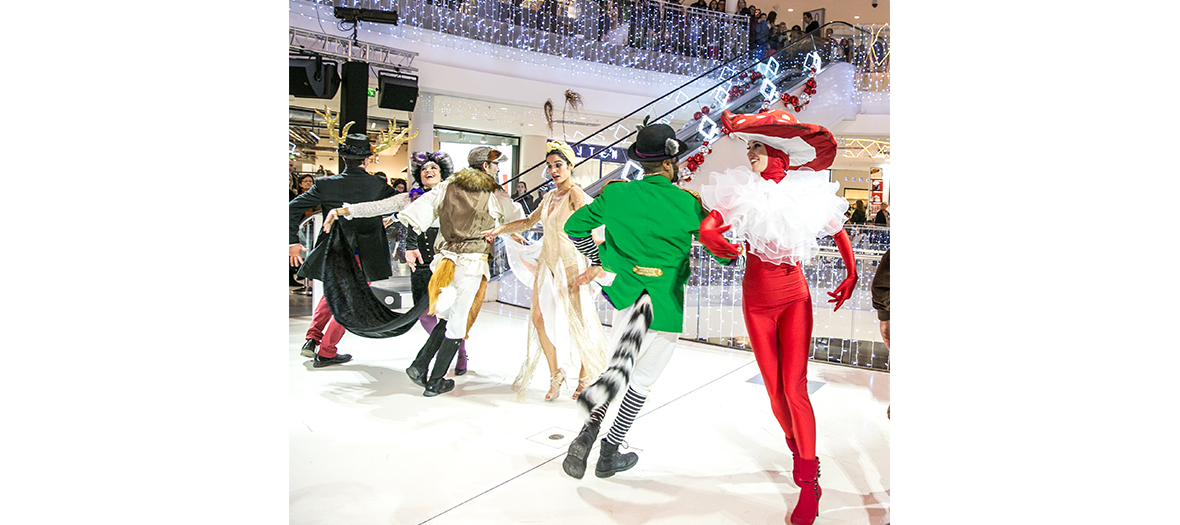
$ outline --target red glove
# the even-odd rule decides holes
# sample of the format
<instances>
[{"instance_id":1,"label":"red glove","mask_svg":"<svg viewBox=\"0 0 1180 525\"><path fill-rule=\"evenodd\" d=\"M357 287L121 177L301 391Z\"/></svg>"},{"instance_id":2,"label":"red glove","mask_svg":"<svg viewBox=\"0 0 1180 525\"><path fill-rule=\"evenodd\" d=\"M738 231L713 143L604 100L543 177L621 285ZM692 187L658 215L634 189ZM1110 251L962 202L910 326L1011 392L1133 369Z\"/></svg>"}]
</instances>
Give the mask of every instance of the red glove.
<instances>
[{"instance_id":1,"label":"red glove","mask_svg":"<svg viewBox=\"0 0 1180 525\"><path fill-rule=\"evenodd\" d=\"M836 303L833 311L837 311L846 299L850 298L855 289L858 278L855 264L855 260L851 244L846 231L842 230L833 236L836 245L842 257L846 270L846 278L836 288L833 292L828 292L828 295L833 298L829 303Z\"/></svg>"},{"instance_id":2,"label":"red glove","mask_svg":"<svg viewBox=\"0 0 1180 525\"><path fill-rule=\"evenodd\" d=\"M711 253L719 257L732 259L737 257L740 253L740 245L731 244L722 237L722 233L730 229L731 225L723 225L724 219L718 211L714 210L699 224L699 240Z\"/></svg>"}]
</instances>

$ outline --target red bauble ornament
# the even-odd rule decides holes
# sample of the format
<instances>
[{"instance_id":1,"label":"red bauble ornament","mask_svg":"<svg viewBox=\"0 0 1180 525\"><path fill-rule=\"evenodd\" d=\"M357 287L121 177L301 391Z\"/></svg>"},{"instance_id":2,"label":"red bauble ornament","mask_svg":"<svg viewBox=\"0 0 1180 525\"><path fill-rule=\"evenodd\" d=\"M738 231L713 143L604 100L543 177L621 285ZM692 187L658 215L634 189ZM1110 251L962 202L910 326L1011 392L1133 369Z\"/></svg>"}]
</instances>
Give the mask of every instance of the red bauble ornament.
<instances>
[{"instance_id":1,"label":"red bauble ornament","mask_svg":"<svg viewBox=\"0 0 1180 525\"><path fill-rule=\"evenodd\" d=\"M708 114L709 114L711 108L708 106L704 106L706 107L702 107L701 112L707 115Z\"/></svg>"},{"instance_id":2,"label":"red bauble ornament","mask_svg":"<svg viewBox=\"0 0 1180 525\"><path fill-rule=\"evenodd\" d=\"M802 111L803 106L799 105L795 105L794 108L795 111L798 112Z\"/></svg>"},{"instance_id":3,"label":"red bauble ornament","mask_svg":"<svg viewBox=\"0 0 1180 525\"><path fill-rule=\"evenodd\" d=\"M705 140L707 141L703 141L702 146L704 147L708 147L709 143L709 141Z\"/></svg>"},{"instance_id":4,"label":"red bauble ornament","mask_svg":"<svg viewBox=\"0 0 1180 525\"><path fill-rule=\"evenodd\" d=\"M698 120L702 118L703 114L699 111L694 113L694 120Z\"/></svg>"}]
</instances>

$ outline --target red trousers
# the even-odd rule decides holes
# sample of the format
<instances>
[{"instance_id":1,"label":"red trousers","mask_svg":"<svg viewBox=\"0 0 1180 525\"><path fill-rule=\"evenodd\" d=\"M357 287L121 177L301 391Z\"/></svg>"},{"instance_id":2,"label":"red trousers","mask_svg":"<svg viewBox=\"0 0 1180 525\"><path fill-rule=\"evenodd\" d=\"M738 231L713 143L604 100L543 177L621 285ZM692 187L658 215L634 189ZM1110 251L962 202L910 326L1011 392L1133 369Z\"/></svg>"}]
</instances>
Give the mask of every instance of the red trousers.
<instances>
[{"instance_id":1,"label":"red trousers","mask_svg":"<svg viewBox=\"0 0 1180 525\"><path fill-rule=\"evenodd\" d=\"M770 264L749 253L743 283L743 313L750 341L769 396L772 410L787 438L794 440L803 459L815 459L815 418L808 394L806 372L813 322L811 296L800 266Z\"/></svg>"},{"instance_id":2,"label":"red trousers","mask_svg":"<svg viewBox=\"0 0 1180 525\"><path fill-rule=\"evenodd\" d=\"M326 358L331 358L337 355L336 345L347 331L343 326L336 322L326 302L326 297L322 295L313 312L312 322L306 334L305 339L315 339L319 344L317 354ZM358 266L360 266L359 256L354 256Z\"/></svg>"},{"instance_id":3,"label":"red trousers","mask_svg":"<svg viewBox=\"0 0 1180 525\"><path fill-rule=\"evenodd\" d=\"M320 344L316 353L325 358L335 357L337 353L336 345L344 335L346 329L335 321L323 295L322 295L313 312L312 322L306 334L305 339L314 339Z\"/></svg>"}]
</instances>

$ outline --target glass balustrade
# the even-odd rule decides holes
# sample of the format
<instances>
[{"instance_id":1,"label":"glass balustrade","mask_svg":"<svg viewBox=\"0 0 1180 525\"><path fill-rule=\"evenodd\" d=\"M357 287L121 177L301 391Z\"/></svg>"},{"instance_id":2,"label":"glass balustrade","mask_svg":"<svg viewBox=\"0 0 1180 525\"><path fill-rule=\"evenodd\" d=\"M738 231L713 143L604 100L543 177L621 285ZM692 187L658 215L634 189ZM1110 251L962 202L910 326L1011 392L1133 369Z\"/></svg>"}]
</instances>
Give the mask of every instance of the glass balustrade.
<instances>
[{"instance_id":1,"label":"glass balustrade","mask_svg":"<svg viewBox=\"0 0 1180 525\"><path fill-rule=\"evenodd\" d=\"M829 248L821 247L821 252L803 267L812 298L814 322L811 355L813 360L884 371L889 371L889 354L880 335L876 312L873 308L870 287L882 254L888 249L889 228L851 226L846 229L854 243L858 280L854 293L837 311L833 311L827 294L843 281L845 275L844 262L827 236ZM681 339L746 350L750 348L742 311L741 284L745 269L745 257L741 257L730 266L718 265L700 243L694 243L690 256L692 274L686 284L684 328ZM498 285L497 301L529 309L533 290L516 279L508 264L502 243L497 243L492 264ZM614 308L600 295L597 302L599 317L604 325L611 325ZM545 232L534 229L524 235L532 242L539 242Z\"/></svg>"}]
</instances>

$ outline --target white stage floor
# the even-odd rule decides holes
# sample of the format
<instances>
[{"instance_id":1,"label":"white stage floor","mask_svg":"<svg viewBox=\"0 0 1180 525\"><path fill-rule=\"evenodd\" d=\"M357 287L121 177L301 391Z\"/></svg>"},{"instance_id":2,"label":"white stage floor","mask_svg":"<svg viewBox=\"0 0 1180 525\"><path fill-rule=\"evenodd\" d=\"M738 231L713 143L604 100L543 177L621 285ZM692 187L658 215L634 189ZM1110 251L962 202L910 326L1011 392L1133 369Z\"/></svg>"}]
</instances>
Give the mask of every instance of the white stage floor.
<instances>
[{"instance_id":1,"label":"white stage floor","mask_svg":"<svg viewBox=\"0 0 1180 525\"><path fill-rule=\"evenodd\" d=\"M591 473L579 481L566 476L560 467L567 445L580 427L583 415L566 390L558 401L545 402L546 376L543 362L525 403L517 403L511 385L524 357L525 309L487 302L469 340L470 372L456 378L456 390L431 399L403 373L427 335L420 327L398 338L375 340L346 334L338 349L354 356L350 363L315 370L299 353L310 318L290 318L290 523L304 524L641 523L783 523L800 493L791 480L791 456L771 412L752 353L683 341L626 439L641 461L632 469L603 480L592 475L598 447L590 455ZM885 524L889 516L889 374L812 362L809 377L817 422L823 493L817 524Z\"/></svg>"}]
</instances>

